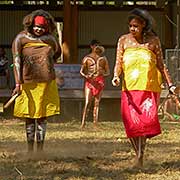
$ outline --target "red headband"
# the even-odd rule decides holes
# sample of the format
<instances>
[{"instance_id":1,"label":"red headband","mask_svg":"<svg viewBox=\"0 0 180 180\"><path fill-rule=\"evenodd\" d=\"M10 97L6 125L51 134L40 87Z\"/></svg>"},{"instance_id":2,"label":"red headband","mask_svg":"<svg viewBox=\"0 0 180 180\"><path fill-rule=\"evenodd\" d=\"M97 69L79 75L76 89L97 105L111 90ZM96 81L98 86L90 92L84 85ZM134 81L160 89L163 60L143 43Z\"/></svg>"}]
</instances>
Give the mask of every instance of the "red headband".
<instances>
[{"instance_id":1,"label":"red headband","mask_svg":"<svg viewBox=\"0 0 180 180\"><path fill-rule=\"evenodd\" d=\"M44 25L44 26L48 25L48 23L45 17L43 16L36 16L34 20L34 25Z\"/></svg>"}]
</instances>

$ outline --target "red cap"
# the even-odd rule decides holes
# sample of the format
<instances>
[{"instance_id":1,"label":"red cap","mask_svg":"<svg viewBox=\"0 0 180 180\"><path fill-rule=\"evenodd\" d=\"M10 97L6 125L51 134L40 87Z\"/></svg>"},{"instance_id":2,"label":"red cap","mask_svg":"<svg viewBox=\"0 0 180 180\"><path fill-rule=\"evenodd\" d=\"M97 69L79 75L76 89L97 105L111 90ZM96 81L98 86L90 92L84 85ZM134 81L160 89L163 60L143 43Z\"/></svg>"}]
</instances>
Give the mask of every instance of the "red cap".
<instances>
[{"instance_id":1,"label":"red cap","mask_svg":"<svg viewBox=\"0 0 180 180\"><path fill-rule=\"evenodd\" d=\"M34 25L42 25L46 26L48 23L45 17L43 16L36 16L34 20Z\"/></svg>"}]
</instances>

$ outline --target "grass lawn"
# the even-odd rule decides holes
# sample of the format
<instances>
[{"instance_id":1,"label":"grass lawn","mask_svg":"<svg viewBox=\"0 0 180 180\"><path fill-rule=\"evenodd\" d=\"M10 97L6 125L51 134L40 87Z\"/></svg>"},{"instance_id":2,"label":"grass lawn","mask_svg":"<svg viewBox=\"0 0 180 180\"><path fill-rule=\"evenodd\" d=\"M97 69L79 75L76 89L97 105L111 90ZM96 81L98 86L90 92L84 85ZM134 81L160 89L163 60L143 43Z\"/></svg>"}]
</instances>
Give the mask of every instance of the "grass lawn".
<instances>
[{"instance_id":1,"label":"grass lawn","mask_svg":"<svg viewBox=\"0 0 180 180\"><path fill-rule=\"evenodd\" d=\"M147 147L145 151L145 161L144 166L141 170L133 168L134 159L135 155L126 137L123 126L121 122L103 122L99 123L101 128L100 130L94 130L91 122L89 122L83 131L79 129L81 123L76 121L57 123L48 123L45 146L45 152L42 154L33 153L30 157L26 152L26 138L25 134L24 123L15 119L10 120L0 120L0 180L180 180L180 121L172 123L173 122L165 121L161 122L162 130L162 134L147 141Z\"/></svg>"}]
</instances>

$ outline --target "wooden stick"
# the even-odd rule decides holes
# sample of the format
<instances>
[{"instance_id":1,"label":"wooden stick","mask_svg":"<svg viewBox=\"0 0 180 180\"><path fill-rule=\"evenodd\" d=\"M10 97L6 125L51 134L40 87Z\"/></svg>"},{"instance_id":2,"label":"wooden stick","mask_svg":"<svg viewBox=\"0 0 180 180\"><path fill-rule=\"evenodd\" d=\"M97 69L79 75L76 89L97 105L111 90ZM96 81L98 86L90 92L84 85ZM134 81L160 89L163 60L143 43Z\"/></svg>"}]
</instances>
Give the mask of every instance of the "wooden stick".
<instances>
[{"instance_id":1,"label":"wooden stick","mask_svg":"<svg viewBox=\"0 0 180 180\"><path fill-rule=\"evenodd\" d=\"M8 108L12 103L19 95L20 94L16 94L12 96L4 106L4 109Z\"/></svg>"},{"instance_id":2,"label":"wooden stick","mask_svg":"<svg viewBox=\"0 0 180 180\"><path fill-rule=\"evenodd\" d=\"M22 173L18 168L14 167L15 171L21 176L24 175Z\"/></svg>"}]
</instances>

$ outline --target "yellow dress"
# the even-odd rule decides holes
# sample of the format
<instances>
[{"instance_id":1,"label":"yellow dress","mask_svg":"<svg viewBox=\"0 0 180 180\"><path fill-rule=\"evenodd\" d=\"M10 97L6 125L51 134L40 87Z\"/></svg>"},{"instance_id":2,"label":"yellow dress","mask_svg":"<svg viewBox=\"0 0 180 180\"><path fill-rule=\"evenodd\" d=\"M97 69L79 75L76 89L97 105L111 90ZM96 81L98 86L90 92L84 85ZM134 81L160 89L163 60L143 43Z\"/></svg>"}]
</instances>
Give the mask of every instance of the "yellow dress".
<instances>
[{"instance_id":1,"label":"yellow dress","mask_svg":"<svg viewBox=\"0 0 180 180\"><path fill-rule=\"evenodd\" d=\"M14 111L14 116L18 117L33 118L37 118L46 117L58 114L60 114L60 105L57 85L55 80L53 80L53 81L45 83L30 83L22 84L22 95L18 96L15 102Z\"/></svg>"},{"instance_id":2,"label":"yellow dress","mask_svg":"<svg viewBox=\"0 0 180 180\"><path fill-rule=\"evenodd\" d=\"M161 92L161 88L160 86L162 82L161 74L160 73L156 66L156 55L151 51L145 48L141 47L137 47L133 48L127 48L124 53L123 56L123 66L122 66L124 74L124 78L122 90L142 90L156 92Z\"/></svg>"}]
</instances>

